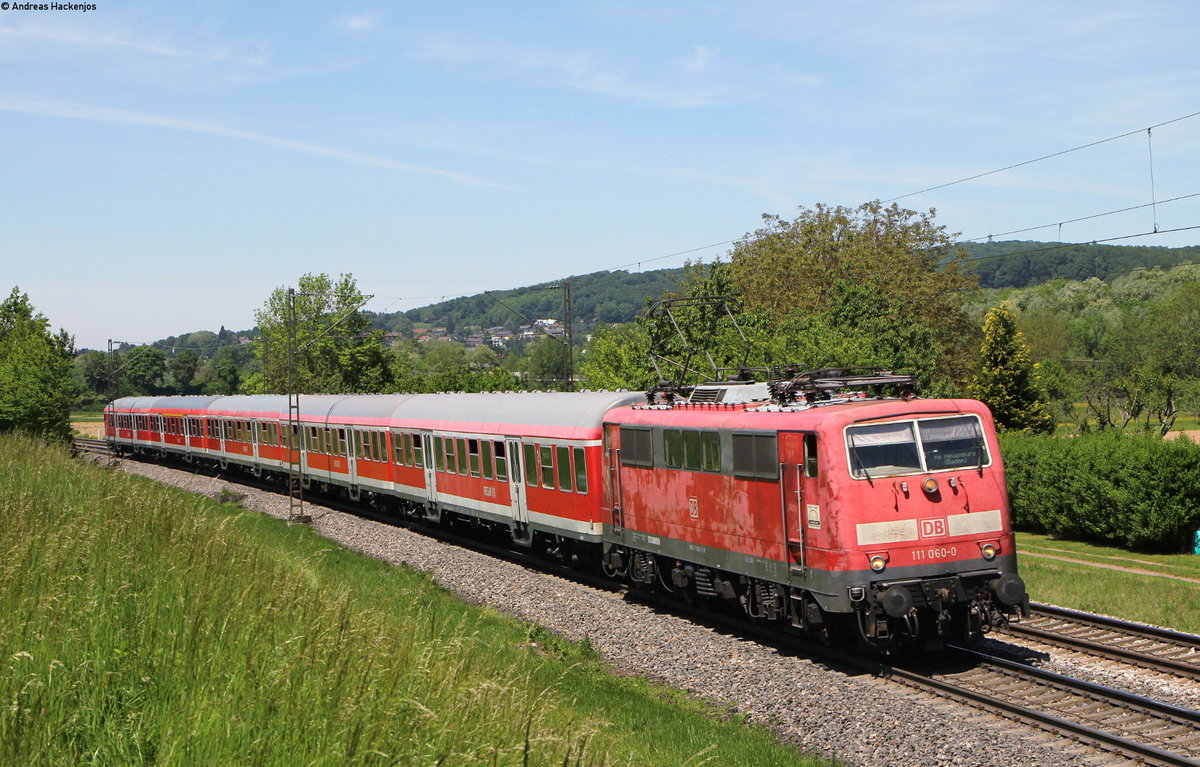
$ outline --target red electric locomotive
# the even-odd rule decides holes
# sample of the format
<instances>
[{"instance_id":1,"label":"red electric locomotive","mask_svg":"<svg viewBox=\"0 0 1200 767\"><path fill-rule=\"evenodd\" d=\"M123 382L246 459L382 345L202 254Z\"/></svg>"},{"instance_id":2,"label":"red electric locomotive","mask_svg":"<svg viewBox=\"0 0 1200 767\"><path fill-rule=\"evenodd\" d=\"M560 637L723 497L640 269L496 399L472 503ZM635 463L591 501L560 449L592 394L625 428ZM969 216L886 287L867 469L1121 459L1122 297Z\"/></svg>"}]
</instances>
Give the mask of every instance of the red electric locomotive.
<instances>
[{"instance_id":1,"label":"red electric locomotive","mask_svg":"<svg viewBox=\"0 0 1200 767\"><path fill-rule=\"evenodd\" d=\"M755 619L795 626L832 640L857 637L877 647L976 636L1027 610L1028 600L1016 564L1003 470L990 412L976 400L873 396L846 392L847 386L903 383L901 377L820 371L782 384L736 383L697 386L688 397L624 392L302 396L298 419L290 419L286 396L127 398L112 402L105 411L108 440L117 451L181 458L283 477L295 458L306 484L432 519L459 518L507 532L515 542L599 565L612 577L743 610Z\"/></svg>"}]
</instances>

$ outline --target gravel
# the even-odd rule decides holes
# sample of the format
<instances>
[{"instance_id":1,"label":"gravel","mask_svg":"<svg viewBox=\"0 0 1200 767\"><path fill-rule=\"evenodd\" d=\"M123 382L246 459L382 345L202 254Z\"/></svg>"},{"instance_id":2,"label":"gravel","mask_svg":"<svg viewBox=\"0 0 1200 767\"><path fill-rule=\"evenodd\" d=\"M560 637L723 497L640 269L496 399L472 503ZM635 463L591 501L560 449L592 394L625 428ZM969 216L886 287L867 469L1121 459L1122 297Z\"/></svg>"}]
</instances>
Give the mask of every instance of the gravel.
<instances>
[{"instance_id":1,"label":"gravel","mask_svg":"<svg viewBox=\"0 0 1200 767\"><path fill-rule=\"evenodd\" d=\"M852 765L950 765L974 767L1059 765L1063 767L1134 764L1023 725L881 679L850 673L669 615L621 596L440 542L419 534L306 502L315 532L370 556L430 572L436 581L468 602L485 605L541 625L571 640L587 639L617 673L641 675L742 713L800 749ZM215 495L231 485L220 479L132 461L119 461L122 470L199 493ZM244 507L284 519L290 508L286 496L233 485Z\"/></svg>"}]
</instances>

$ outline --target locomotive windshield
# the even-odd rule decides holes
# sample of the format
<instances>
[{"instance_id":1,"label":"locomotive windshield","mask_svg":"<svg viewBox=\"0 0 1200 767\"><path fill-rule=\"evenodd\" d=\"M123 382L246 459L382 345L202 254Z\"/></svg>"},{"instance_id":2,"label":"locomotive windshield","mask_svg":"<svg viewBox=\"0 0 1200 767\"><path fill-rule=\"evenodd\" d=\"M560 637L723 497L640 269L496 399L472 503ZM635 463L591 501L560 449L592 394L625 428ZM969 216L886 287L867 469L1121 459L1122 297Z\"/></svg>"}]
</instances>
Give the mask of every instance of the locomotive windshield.
<instances>
[{"instance_id":1,"label":"locomotive windshield","mask_svg":"<svg viewBox=\"0 0 1200 767\"><path fill-rule=\"evenodd\" d=\"M990 460L978 417L967 416L851 426L845 430L852 477L866 478L985 466Z\"/></svg>"}]
</instances>

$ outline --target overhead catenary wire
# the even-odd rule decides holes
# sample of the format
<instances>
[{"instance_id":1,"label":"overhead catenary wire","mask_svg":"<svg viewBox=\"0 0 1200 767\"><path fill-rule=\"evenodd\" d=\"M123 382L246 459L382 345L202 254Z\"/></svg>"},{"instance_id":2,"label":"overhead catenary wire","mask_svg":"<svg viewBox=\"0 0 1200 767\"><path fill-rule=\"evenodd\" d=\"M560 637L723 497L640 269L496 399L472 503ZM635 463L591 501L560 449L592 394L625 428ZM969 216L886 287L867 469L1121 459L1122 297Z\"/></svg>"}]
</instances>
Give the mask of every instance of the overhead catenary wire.
<instances>
[{"instance_id":1,"label":"overhead catenary wire","mask_svg":"<svg viewBox=\"0 0 1200 767\"><path fill-rule=\"evenodd\" d=\"M1186 120L1200 115L1198 111L1143 128L1140 128L1121 134L1045 155L999 168L952 181L939 184L881 201L885 204L953 186L1040 162L1139 134L1143 132Z\"/></svg>"},{"instance_id":2,"label":"overhead catenary wire","mask_svg":"<svg viewBox=\"0 0 1200 767\"><path fill-rule=\"evenodd\" d=\"M1061 240L1061 229L1063 225L1110 216L1142 209L1160 204L1165 204L1200 197L1200 192L1179 196L1155 202L1141 204L1061 221L997 233L992 233L962 240L959 242L975 242L983 240L989 240L995 237L1002 237L1055 227L1059 227Z\"/></svg>"}]
</instances>

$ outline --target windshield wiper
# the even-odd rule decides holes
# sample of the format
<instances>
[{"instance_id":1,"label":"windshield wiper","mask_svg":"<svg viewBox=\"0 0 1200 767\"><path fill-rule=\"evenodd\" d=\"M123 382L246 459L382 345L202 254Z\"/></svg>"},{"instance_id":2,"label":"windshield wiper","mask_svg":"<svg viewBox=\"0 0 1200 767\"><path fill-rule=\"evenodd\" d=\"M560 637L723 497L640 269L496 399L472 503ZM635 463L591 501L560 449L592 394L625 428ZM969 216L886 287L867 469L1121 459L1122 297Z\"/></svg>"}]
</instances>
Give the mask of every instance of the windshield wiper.
<instances>
[{"instance_id":1,"label":"windshield wiper","mask_svg":"<svg viewBox=\"0 0 1200 767\"><path fill-rule=\"evenodd\" d=\"M857 465L858 470L862 472L863 476L868 480L869 485L873 487L873 480L862 461L856 445L855 446L852 441L850 446L852 455Z\"/></svg>"}]
</instances>

